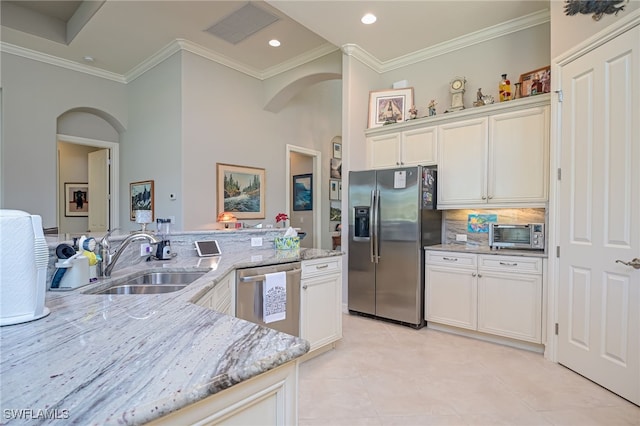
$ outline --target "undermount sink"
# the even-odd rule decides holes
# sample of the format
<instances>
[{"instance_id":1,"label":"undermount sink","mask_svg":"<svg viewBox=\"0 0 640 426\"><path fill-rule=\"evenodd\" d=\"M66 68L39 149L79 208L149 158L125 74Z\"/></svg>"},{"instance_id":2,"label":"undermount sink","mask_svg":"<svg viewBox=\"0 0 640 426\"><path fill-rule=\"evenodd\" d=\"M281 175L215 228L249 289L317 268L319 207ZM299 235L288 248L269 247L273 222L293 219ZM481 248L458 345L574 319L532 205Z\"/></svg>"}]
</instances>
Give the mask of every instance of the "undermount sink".
<instances>
[{"instance_id":1,"label":"undermount sink","mask_svg":"<svg viewBox=\"0 0 640 426\"><path fill-rule=\"evenodd\" d=\"M128 280L113 285L105 289L101 289L90 294L155 294L175 292L184 288L191 283L207 273L202 271L194 272L164 272L150 272L137 276L133 277Z\"/></svg>"}]
</instances>

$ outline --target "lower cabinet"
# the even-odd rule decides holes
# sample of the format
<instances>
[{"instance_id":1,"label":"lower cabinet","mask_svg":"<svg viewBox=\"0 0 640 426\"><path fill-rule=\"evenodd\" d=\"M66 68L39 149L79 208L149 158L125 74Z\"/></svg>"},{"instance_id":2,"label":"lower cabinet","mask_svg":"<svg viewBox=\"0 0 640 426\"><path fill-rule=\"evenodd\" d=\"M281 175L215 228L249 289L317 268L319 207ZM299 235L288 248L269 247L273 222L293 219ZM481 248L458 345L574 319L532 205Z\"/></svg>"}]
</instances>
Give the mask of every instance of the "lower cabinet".
<instances>
[{"instance_id":1,"label":"lower cabinet","mask_svg":"<svg viewBox=\"0 0 640 426\"><path fill-rule=\"evenodd\" d=\"M342 266L340 257L330 257L302 262L300 321L300 336L310 342L310 352L339 340L342 336L341 296L342 292Z\"/></svg>"},{"instance_id":2,"label":"lower cabinet","mask_svg":"<svg viewBox=\"0 0 640 426\"><path fill-rule=\"evenodd\" d=\"M233 294L235 291L235 269L226 275L207 293L196 302L197 305L229 315L235 315L235 309L233 301Z\"/></svg>"},{"instance_id":3,"label":"lower cabinet","mask_svg":"<svg viewBox=\"0 0 640 426\"><path fill-rule=\"evenodd\" d=\"M535 343L542 343L542 299L543 287L541 258L519 256L485 255L427 250L425 258L425 319L429 321Z\"/></svg>"},{"instance_id":4,"label":"lower cabinet","mask_svg":"<svg viewBox=\"0 0 640 426\"><path fill-rule=\"evenodd\" d=\"M302 262L300 301L300 336L310 342L310 352L333 343L342 337L342 258L337 256L310 260ZM230 315L235 315L235 270L226 275L208 292L194 303L207 308Z\"/></svg>"},{"instance_id":5,"label":"lower cabinet","mask_svg":"<svg viewBox=\"0 0 640 426\"><path fill-rule=\"evenodd\" d=\"M284 365L247 380L149 423L148 425L259 425L281 426L297 424L297 399L298 365L296 361L292 361Z\"/></svg>"}]
</instances>

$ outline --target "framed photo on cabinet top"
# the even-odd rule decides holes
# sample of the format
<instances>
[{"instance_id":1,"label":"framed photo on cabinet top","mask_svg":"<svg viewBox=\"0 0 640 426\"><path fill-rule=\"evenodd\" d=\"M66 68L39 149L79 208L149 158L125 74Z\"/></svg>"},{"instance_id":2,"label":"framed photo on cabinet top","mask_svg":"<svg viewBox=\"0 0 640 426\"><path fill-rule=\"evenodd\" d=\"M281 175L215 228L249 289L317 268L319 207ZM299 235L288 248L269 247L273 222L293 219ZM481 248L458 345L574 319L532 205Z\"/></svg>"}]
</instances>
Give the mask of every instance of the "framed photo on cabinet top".
<instances>
[{"instance_id":1,"label":"framed photo on cabinet top","mask_svg":"<svg viewBox=\"0 0 640 426\"><path fill-rule=\"evenodd\" d=\"M371 128L379 127L387 124L405 121L409 116L409 110L413 104L413 96L414 92L413 87L409 88L377 91L371 91L369 97L369 108L368 127Z\"/></svg>"},{"instance_id":2,"label":"framed photo on cabinet top","mask_svg":"<svg viewBox=\"0 0 640 426\"><path fill-rule=\"evenodd\" d=\"M519 78L521 97L526 97L538 94L547 93L551 92L551 75L550 66L546 66L523 74Z\"/></svg>"}]
</instances>

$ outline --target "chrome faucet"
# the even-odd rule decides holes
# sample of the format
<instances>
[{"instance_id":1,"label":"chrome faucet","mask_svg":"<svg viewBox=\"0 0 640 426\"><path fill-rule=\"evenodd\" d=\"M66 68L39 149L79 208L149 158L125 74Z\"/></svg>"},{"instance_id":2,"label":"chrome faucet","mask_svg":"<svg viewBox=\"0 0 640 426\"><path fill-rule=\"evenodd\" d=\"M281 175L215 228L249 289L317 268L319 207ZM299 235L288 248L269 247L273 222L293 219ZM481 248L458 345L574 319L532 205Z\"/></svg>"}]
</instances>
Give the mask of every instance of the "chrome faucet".
<instances>
[{"instance_id":1,"label":"chrome faucet","mask_svg":"<svg viewBox=\"0 0 640 426\"><path fill-rule=\"evenodd\" d=\"M101 249L100 249L103 265L101 277L107 278L111 278L111 273L117 261L122 253L131 242L142 240L147 240L151 244L156 244L160 242L160 240L150 233L144 232L136 232L127 236L112 256L109 250L110 243L109 240L109 235L115 230L111 230L101 239L100 244Z\"/></svg>"}]
</instances>

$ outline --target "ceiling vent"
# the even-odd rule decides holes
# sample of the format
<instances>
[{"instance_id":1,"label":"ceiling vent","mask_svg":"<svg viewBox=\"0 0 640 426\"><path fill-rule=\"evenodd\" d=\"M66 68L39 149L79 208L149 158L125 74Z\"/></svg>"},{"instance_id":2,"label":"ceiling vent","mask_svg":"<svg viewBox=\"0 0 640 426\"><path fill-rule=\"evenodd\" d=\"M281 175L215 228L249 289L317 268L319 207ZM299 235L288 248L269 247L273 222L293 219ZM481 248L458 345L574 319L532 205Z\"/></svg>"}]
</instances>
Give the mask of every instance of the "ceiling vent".
<instances>
[{"instance_id":1,"label":"ceiling vent","mask_svg":"<svg viewBox=\"0 0 640 426\"><path fill-rule=\"evenodd\" d=\"M278 17L258 7L254 6L250 3L248 3L242 7L205 30L211 34L235 45L255 33L280 19Z\"/></svg>"}]
</instances>

